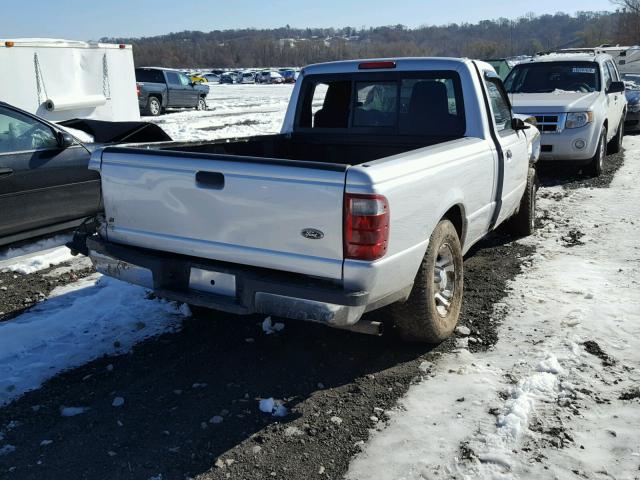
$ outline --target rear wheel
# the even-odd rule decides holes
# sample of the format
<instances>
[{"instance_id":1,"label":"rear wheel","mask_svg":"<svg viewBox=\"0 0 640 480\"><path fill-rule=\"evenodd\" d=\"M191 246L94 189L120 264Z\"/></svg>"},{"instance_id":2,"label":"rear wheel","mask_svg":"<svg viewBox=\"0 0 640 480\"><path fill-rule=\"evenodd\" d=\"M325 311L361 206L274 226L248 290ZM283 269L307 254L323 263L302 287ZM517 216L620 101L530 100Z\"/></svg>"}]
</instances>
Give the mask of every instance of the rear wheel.
<instances>
[{"instance_id":1,"label":"rear wheel","mask_svg":"<svg viewBox=\"0 0 640 480\"><path fill-rule=\"evenodd\" d=\"M606 140L607 130L603 127L602 131L595 155L594 156L588 166L588 170L590 175L594 177L600 176L603 170L604 166L604 162L606 154Z\"/></svg>"},{"instance_id":2,"label":"rear wheel","mask_svg":"<svg viewBox=\"0 0 640 480\"><path fill-rule=\"evenodd\" d=\"M148 98L147 107L147 113L152 116L158 116L161 114L162 110L161 104L158 98L152 96Z\"/></svg>"},{"instance_id":3,"label":"rear wheel","mask_svg":"<svg viewBox=\"0 0 640 480\"><path fill-rule=\"evenodd\" d=\"M521 200L518 212L509 219L507 226L510 232L517 237L523 237L528 236L534 233L535 227L536 194L537 190L537 178L535 168L529 168L526 188Z\"/></svg>"},{"instance_id":4,"label":"rear wheel","mask_svg":"<svg viewBox=\"0 0 640 480\"><path fill-rule=\"evenodd\" d=\"M462 301L463 283L463 262L462 251L457 231L449 220L441 220L431 236L427 250L419 269L412 291L407 301L390 306L389 313L399 336L406 341L436 344L441 342L452 334L457 324Z\"/></svg>"},{"instance_id":5,"label":"rear wheel","mask_svg":"<svg viewBox=\"0 0 640 480\"><path fill-rule=\"evenodd\" d=\"M201 97L200 96L197 106L197 110L204 111L202 110L206 110L207 106L205 98Z\"/></svg>"},{"instance_id":6,"label":"rear wheel","mask_svg":"<svg viewBox=\"0 0 640 480\"><path fill-rule=\"evenodd\" d=\"M619 124L618 130L615 137L609 142L607 150L608 154L613 154L617 153L621 150L624 134L624 117Z\"/></svg>"}]
</instances>

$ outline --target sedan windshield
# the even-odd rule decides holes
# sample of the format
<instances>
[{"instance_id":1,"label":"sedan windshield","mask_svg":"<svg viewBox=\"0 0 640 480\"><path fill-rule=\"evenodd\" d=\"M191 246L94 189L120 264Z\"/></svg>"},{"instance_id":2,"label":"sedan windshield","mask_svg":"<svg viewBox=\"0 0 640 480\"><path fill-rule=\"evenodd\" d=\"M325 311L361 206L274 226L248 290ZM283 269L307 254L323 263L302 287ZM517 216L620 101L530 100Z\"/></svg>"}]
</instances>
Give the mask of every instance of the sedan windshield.
<instances>
[{"instance_id":1,"label":"sedan windshield","mask_svg":"<svg viewBox=\"0 0 640 480\"><path fill-rule=\"evenodd\" d=\"M586 93L600 90L599 69L597 63L591 62L573 62L563 61L561 62L542 62L517 65L505 80L505 87L509 93L547 93L557 91L581 92Z\"/></svg>"}]
</instances>

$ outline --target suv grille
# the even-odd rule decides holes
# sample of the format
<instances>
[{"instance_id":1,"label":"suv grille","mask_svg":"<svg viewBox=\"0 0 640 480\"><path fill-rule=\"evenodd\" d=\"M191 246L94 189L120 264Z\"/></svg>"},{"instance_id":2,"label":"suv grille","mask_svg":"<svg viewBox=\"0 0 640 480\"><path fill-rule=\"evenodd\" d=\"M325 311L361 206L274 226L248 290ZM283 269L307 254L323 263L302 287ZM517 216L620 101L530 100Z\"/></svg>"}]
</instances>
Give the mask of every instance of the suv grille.
<instances>
[{"instance_id":1,"label":"suv grille","mask_svg":"<svg viewBox=\"0 0 640 480\"><path fill-rule=\"evenodd\" d=\"M541 133L558 133L563 131L566 115L564 114L532 114L536 117L537 126Z\"/></svg>"}]
</instances>

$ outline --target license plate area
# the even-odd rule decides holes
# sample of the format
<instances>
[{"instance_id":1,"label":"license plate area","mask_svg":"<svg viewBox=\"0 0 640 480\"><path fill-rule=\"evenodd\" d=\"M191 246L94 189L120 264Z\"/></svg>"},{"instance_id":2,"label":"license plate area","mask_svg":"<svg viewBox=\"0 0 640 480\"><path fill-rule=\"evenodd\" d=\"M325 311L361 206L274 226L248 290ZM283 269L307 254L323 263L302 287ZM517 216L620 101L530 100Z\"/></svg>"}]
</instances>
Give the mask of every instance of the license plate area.
<instances>
[{"instance_id":1,"label":"license plate area","mask_svg":"<svg viewBox=\"0 0 640 480\"><path fill-rule=\"evenodd\" d=\"M232 297L236 297L236 280L235 275L217 272L196 268L190 268L189 288L197 291Z\"/></svg>"}]
</instances>

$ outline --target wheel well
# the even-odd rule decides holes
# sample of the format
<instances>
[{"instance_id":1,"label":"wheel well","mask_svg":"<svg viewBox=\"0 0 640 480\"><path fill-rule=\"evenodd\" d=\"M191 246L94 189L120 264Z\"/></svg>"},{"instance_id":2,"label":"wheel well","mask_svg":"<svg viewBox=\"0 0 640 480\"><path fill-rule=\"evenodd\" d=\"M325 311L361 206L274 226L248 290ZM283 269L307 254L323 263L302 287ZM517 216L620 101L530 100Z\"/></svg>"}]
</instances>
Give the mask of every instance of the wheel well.
<instances>
[{"instance_id":1,"label":"wheel well","mask_svg":"<svg viewBox=\"0 0 640 480\"><path fill-rule=\"evenodd\" d=\"M448 210L443 217L443 219L448 219L454 226L458 234L459 238L462 244L464 238L464 234L465 226L463 208L461 205L455 205Z\"/></svg>"},{"instance_id":2,"label":"wheel well","mask_svg":"<svg viewBox=\"0 0 640 480\"><path fill-rule=\"evenodd\" d=\"M150 94L148 99L155 98L161 103L162 103L162 97L158 94Z\"/></svg>"},{"instance_id":3,"label":"wheel well","mask_svg":"<svg viewBox=\"0 0 640 480\"><path fill-rule=\"evenodd\" d=\"M605 119L603 126L607 129L607 131L609 130L608 125L608 119Z\"/></svg>"}]
</instances>

